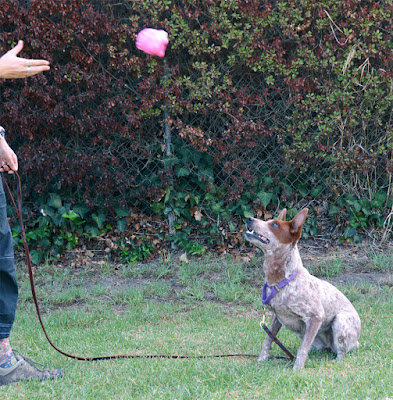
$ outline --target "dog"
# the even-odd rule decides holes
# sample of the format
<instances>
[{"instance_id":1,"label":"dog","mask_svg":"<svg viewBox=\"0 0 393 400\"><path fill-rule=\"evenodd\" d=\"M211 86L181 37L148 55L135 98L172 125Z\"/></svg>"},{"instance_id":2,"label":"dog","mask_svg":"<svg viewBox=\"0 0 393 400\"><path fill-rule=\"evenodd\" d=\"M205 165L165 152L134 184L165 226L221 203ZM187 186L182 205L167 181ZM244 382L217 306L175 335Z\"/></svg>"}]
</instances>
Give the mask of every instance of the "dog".
<instances>
[{"instance_id":1,"label":"dog","mask_svg":"<svg viewBox=\"0 0 393 400\"><path fill-rule=\"evenodd\" d=\"M277 335L283 324L303 340L297 352L294 369L302 369L307 359L310 348L329 350L337 355L337 360L341 360L348 351L359 347L358 340L361 328L361 322L357 312L347 297L331 284L313 276L304 267L298 249L297 243L301 235L302 228L308 213L308 209L304 208L290 221L286 221L286 209L283 209L276 220L263 221L255 218L248 218L246 223L247 231L245 235L247 240L259 248L264 252L264 262L263 267L266 278L262 293L262 302L270 306L273 313L270 329L273 335ZM258 361L268 360L273 341L268 335L264 341Z\"/></svg>"}]
</instances>

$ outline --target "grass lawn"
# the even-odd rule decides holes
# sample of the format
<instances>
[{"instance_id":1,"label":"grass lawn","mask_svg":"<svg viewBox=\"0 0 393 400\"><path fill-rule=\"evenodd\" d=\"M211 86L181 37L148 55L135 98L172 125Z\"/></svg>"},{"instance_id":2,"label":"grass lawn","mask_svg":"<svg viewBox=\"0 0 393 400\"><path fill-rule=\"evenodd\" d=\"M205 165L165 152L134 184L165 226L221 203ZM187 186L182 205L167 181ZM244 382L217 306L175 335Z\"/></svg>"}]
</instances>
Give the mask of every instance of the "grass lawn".
<instances>
[{"instance_id":1,"label":"grass lawn","mask_svg":"<svg viewBox=\"0 0 393 400\"><path fill-rule=\"evenodd\" d=\"M219 260L209 256L186 264L169 258L145 265L131 265L115 266L108 263L78 271L65 268L61 269L49 264L39 268L36 274L37 289L49 335L62 350L84 356L96 356L120 353L209 355L233 353L259 354L265 334L259 326L261 319L260 290L264 280L260 258L246 264L227 259ZM64 370L64 377L55 381L23 382L1 388L0 399L68 399L335 399L382 399L393 398L392 374L393 370L392 330L393 314L392 279L384 279L383 283L373 284L367 280L343 285L339 288L350 298L360 315L362 322L360 349L351 353L339 364L331 353L312 351L304 370L293 372L291 363L284 360L274 360L258 363L255 358L212 358L179 360L165 359L134 359L88 362L70 360L57 353L47 344L35 315L26 274L19 271L20 297L17 318L11 339L12 345L26 356L53 368ZM300 342L293 333L283 328L279 335L280 339L295 355ZM384 256L383 273L390 278L393 257ZM340 260L340 274L346 271L345 260ZM273 350L275 355L284 355L275 344ZM369 266L376 265L375 259L370 259ZM321 269L330 272L326 262ZM361 269L367 263L362 260ZM337 259L333 266L337 269Z\"/></svg>"}]
</instances>

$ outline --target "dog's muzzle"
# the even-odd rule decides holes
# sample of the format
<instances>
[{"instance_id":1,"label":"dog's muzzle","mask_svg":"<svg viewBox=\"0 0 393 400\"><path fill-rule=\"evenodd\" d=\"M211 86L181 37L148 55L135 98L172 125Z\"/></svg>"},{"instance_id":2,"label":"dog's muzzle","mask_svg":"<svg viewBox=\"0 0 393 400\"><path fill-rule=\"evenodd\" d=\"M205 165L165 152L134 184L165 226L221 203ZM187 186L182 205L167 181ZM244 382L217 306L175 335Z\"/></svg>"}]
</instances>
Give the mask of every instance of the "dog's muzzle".
<instances>
[{"instance_id":1,"label":"dog's muzzle","mask_svg":"<svg viewBox=\"0 0 393 400\"><path fill-rule=\"evenodd\" d=\"M253 223L254 219L253 218L249 218L247 220L247 225L246 223L247 230L246 235L245 235L247 240L251 241L256 240L262 243L263 244L269 244L270 242L270 240L266 237L256 232L255 231L253 228Z\"/></svg>"},{"instance_id":2,"label":"dog's muzzle","mask_svg":"<svg viewBox=\"0 0 393 400\"><path fill-rule=\"evenodd\" d=\"M251 241L254 240L252 239L257 240L264 244L269 244L270 242L270 240L264 236L257 233L253 231L248 231L247 230L246 235L247 240Z\"/></svg>"}]
</instances>

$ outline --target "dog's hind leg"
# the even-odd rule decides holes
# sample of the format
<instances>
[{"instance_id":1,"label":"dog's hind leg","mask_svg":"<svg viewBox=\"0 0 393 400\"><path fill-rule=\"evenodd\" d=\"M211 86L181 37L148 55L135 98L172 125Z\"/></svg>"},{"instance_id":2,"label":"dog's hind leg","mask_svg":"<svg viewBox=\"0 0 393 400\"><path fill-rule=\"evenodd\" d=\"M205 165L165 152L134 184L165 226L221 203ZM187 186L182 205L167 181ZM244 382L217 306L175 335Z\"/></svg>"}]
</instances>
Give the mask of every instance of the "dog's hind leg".
<instances>
[{"instance_id":1,"label":"dog's hind leg","mask_svg":"<svg viewBox=\"0 0 393 400\"><path fill-rule=\"evenodd\" d=\"M359 339L361 325L359 317L356 313L343 312L338 314L337 314L332 324L333 339L334 347L332 350L337 354L337 360L340 361L350 350L359 348L358 337Z\"/></svg>"},{"instance_id":2,"label":"dog's hind leg","mask_svg":"<svg viewBox=\"0 0 393 400\"><path fill-rule=\"evenodd\" d=\"M267 359L270 355L270 351L272 346L273 341L271 337L267 335L263 343L262 349L261 353L258 358L258 361L262 361ZM270 328L271 333L275 336L277 335L282 325L275 314L273 314L273 315Z\"/></svg>"}]
</instances>

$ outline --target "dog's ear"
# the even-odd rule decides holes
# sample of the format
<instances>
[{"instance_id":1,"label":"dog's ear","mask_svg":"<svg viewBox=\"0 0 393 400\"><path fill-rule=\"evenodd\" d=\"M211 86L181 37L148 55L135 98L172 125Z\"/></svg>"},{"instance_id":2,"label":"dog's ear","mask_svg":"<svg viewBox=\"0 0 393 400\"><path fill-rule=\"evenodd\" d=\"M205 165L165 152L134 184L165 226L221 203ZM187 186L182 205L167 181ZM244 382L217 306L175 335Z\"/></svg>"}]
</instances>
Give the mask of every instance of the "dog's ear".
<instances>
[{"instance_id":1,"label":"dog's ear","mask_svg":"<svg viewBox=\"0 0 393 400\"><path fill-rule=\"evenodd\" d=\"M298 238L300 238L301 230L307 216L308 212L308 208L305 208L299 212L290 222L290 233L294 236L298 236Z\"/></svg>"},{"instance_id":2,"label":"dog's ear","mask_svg":"<svg viewBox=\"0 0 393 400\"><path fill-rule=\"evenodd\" d=\"M280 213L277 219L277 220L284 221L286 220L286 213L287 211L285 207Z\"/></svg>"}]
</instances>

